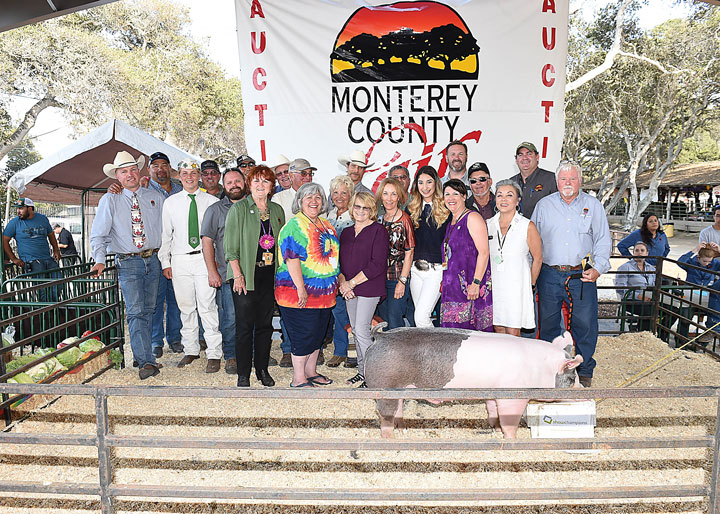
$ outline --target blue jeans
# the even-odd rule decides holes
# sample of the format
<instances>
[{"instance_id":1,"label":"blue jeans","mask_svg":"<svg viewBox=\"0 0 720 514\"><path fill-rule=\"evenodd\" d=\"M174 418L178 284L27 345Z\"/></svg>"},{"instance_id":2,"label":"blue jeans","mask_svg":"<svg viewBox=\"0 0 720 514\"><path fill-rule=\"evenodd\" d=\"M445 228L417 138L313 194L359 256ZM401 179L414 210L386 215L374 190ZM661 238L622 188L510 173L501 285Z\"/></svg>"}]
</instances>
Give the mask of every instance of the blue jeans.
<instances>
[{"instance_id":1,"label":"blue jeans","mask_svg":"<svg viewBox=\"0 0 720 514\"><path fill-rule=\"evenodd\" d=\"M232 293L232 282L223 282L221 288L217 290L216 297L216 303L218 310L219 327L222 337L222 345L223 355L226 360L236 357L235 344L235 310Z\"/></svg>"},{"instance_id":2,"label":"blue jeans","mask_svg":"<svg viewBox=\"0 0 720 514\"><path fill-rule=\"evenodd\" d=\"M159 279L157 296L154 314L152 321L152 344L153 348L162 348L164 344L163 339L167 334L167 343L181 342L181 336L180 331L181 327L180 312L175 297L172 281L167 279L161 275ZM163 309L163 304L167 305Z\"/></svg>"},{"instance_id":3,"label":"blue jeans","mask_svg":"<svg viewBox=\"0 0 720 514\"><path fill-rule=\"evenodd\" d=\"M152 322L155 309L159 281L161 269L157 255L153 254L150 258L143 258L139 256L120 257L116 255L116 266L118 270L118 279L125 301L127 320L129 328L131 348L135 359L141 368L148 363L155 364L155 358L152 352Z\"/></svg>"},{"instance_id":4,"label":"blue jeans","mask_svg":"<svg viewBox=\"0 0 720 514\"><path fill-rule=\"evenodd\" d=\"M332 310L334 321L333 341L334 343L334 355L341 357L347 357L348 347L348 334L345 327L350 323L345 300L342 296L337 296L336 301L336 305Z\"/></svg>"},{"instance_id":5,"label":"blue jeans","mask_svg":"<svg viewBox=\"0 0 720 514\"><path fill-rule=\"evenodd\" d=\"M583 357L583 362L578 368L578 375L592 377L596 362L593 357L597 342L598 332L598 305L596 284L591 282L583 282L579 279L574 278L569 280L569 287L572 297L572 315L570 331L575 343L576 352ZM565 289L565 282L567 277L578 272L564 272L558 271L544 264L537 281L537 287L539 296L538 307L540 334L540 340L551 341L561 334L562 303L566 302L571 305L570 299Z\"/></svg>"},{"instance_id":6,"label":"blue jeans","mask_svg":"<svg viewBox=\"0 0 720 514\"><path fill-rule=\"evenodd\" d=\"M59 268L59 263L52 258L48 258L44 259L37 259L25 263L25 272L36 272L55 269ZM39 297L39 301L44 302L58 302L58 293L57 286L53 286L38 290ZM58 273L48 273L36 275L37 278L41 278L60 279Z\"/></svg>"},{"instance_id":7,"label":"blue jeans","mask_svg":"<svg viewBox=\"0 0 720 514\"><path fill-rule=\"evenodd\" d=\"M387 296L383 302L378 306L378 313L380 317L388 323L387 330L406 326L405 325L403 318L407 310L407 303L410 296L410 286L409 288L410 279L408 279L403 296L399 299L394 298L395 289L398 281L392 280L386 280L386 286Z\"/></svg>"}]
</instances>

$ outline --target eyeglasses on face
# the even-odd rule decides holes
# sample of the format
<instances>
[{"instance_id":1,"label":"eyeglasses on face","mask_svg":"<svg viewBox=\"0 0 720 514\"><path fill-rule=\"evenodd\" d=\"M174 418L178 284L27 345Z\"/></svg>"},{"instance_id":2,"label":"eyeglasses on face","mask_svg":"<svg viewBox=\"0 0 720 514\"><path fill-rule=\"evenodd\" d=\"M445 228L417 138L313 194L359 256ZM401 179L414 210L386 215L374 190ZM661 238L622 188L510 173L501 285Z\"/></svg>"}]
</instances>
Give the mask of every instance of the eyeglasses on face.
<instances>
[{"instance_id":1,"label":"eyeglasses on face","mask_svg":"<svg viewBox=\"0 0 720 514\"><path fill-rule=\"evenodd\" d=\"M238 164L238 167L241 168L246 168L253 167L254 165L253 163L245 162Z\"/></svg>"},{"instance_id":2,"label":"eyeglasses on face","mask_svg":"<svg viewBox=\"0 0 720 514\"><path fill-rule=\"evenodd\" d=\"M283 171L279 171L275 173L277 177L278 176L282 176L290 174L289 173L288 169Z\"/></svg>"},{"instance_id":3,"label":"eyeglasses on face","mask_svg":"<svg viewBox=\"0 0 720 514\"><path fill-rule=\"evenodd\" d=\"M479 182L482 183L486 182L488 179L488 177L480 177L476 178L470 178L469 181L470 184L473 185Z\"/></svg>"},{"instance_id":4,"label":"eyeglasses on face","mask_svg":"<svg viewBox=\"0 0 720 514\"><path fill-rule=\"evenodd\" d=\"M353 205L353 209L359 211L364 212L368 212L372 209L370 207L358 205Z\"/></svg>"},{"instance_id":5,"label":"eyeglasses on face","mask_svg":"<svg viewBox=\"0 0 720 514\"><path fill-rule=\"evenodd\" d=\"M301 175L303 177L313 177L314 173L312 171L308 171L304 170L302 171L295 171L292 173Z\"/></svg>"}]
</instances>

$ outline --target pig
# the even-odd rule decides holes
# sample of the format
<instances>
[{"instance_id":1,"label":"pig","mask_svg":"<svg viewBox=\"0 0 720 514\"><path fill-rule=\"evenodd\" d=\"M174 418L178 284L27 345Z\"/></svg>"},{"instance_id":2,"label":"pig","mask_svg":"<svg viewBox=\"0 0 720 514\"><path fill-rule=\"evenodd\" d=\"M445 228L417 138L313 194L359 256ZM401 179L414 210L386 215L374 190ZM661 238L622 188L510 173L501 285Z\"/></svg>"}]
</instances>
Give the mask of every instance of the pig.
<instances>
[{"instance_id":1,"label":"pig","mask_svg":"<svg viewBox=\"0 0 720 514\"><path fill-rule=\"evenodd\" d=\"M583 360L581 355L570 357L573 341L568 331L551 343L504 334L447 328L400 328L380 333L379 326L373 329L374 341L365 353L365 377L368 388L570 388L579 384L575 369ZM501 430L504 438L515 438L520 420L529 399L498 399L486 401L490 426L496 431ZM380 419L382 437L391 439L395 428L405 428L402 413L404 400L380 399L376 404Z\"/></svg>"}]
</instances>

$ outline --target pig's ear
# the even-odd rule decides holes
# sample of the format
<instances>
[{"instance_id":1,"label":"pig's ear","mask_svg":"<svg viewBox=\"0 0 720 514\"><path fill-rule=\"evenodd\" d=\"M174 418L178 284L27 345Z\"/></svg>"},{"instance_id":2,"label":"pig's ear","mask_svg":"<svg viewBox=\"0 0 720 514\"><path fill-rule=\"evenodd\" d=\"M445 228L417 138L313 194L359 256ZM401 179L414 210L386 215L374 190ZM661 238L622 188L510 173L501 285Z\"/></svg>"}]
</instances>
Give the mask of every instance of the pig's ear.
<instances>
[{"instance_id":1,"label":"pig's ear","mask_svg":"<svg viewBox=\"0 0 720 514\"><path fill-rule=\"evenodd\" d=\"M561 366L560 373L563 373L576 368L578 366L583 362L583 357L579 354L573 359L569 360L565 360Z\"/></svg>"},{"instance_id":2,"label":"pig's ear","mask_svg":"<svg viewBox=\"0 0 720 514\"><path fill-rule=\"evenodd\" d=\"M566 330L562 335L557 337L553 340L552 344L557 346L562 349L565 349L569 345L571 348L574 344L571 334Z\"/></svg>"}]
</instances>

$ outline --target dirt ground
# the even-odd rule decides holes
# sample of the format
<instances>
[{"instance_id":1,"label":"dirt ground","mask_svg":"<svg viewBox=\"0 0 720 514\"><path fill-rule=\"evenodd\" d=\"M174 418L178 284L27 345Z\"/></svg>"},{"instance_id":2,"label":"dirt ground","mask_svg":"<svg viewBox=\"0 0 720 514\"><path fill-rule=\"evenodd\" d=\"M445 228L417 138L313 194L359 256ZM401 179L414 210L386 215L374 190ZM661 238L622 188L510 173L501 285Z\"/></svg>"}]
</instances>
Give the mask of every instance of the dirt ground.
<instances>
[{"instance_id":1,"label":"dirt ground","mask_svg":"<svg viewBox=\"0 0 720 514\"><path fill-rule=\"evenodd\" d=\"M615 450L578 454L556 451L426 452L374 451L159 450L122 448L114 453L115 483L236 487L290 487L344 489L389 488L420 489L588 487L709 484L712 461L711 449ZM193 437L252 437L380 439L380 431L373 400L201 400L112 398L109 403L113 433ZM708 504L701 497L685 500L621 501L610 504L583 501L547 502L541 505L465 503L437 506L385 506L365 501L331 506L327 502L298 505L221 501L154 502L149 500L119 499L116 512L277 512L288 513L343 512L523 513L656 512L705 512ZM718 400L707 398L682 399L622 399L598 401L596 437L649 437L714 435ZM96 448L1 445L0 450L0 481L41 479L45 482L98 482ZM493 439L482 402L455 402L434 406L426 402L408 401L404 410L408 429L395 435L403 439ZM673 350L647 332L600 339L595 357L598 361L593 386L617 387ZM637 377L628 387L715 385L720 384L720 364L708 356L680 350L658 368ZM15 433L95 433L94 410L91 398L64 397L15 426ZM181 355L167 354L159 360L164 366L160 375L141 383L134 368L107 372L98 380L110 384L235 386L235 377L223 373L204 374L204 358L181 370L176 367ZM34 497L6 492L0 500L2 514L31 513L99 512L99 501L93 497ZM355 369L318 367L335 382L331 387L342 387ZM291 370L274 366L269 370L281 388L289 386ZM530 430L521 425L518 438L530 439ZM273 357L280 359L279 349L274 344ZM252 376L252 388L262 387Z\"/></svg>"}]
</instances>

